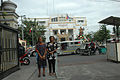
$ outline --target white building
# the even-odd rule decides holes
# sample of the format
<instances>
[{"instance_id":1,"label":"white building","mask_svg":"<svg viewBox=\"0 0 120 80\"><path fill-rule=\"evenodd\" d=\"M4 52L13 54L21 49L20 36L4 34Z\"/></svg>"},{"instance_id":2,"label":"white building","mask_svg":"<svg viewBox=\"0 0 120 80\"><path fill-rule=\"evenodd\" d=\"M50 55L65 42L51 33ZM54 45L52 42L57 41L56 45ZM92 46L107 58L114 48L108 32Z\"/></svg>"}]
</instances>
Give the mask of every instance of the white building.
<instances>
[{"instance_id":1,"label":"white building","mask_svg":"<svg viewBox=\"0 0 120 80\"><path fill-rule=\"evenodd\" d=\"M56 40L59 41L72 40L76 39L77 35L79 35L79 31L80 27L82 27L87 26L87 22L86 17L77 17L71 16L64 14L66 15L51 16L48 18L30 18L31 20L36 19L37 22L38 20L39 25L43 26L42 25L46 27L46 34L45 32L46 42L50 41L49 40L49 36L55 36Z\"/></svg>"}]
</instances>

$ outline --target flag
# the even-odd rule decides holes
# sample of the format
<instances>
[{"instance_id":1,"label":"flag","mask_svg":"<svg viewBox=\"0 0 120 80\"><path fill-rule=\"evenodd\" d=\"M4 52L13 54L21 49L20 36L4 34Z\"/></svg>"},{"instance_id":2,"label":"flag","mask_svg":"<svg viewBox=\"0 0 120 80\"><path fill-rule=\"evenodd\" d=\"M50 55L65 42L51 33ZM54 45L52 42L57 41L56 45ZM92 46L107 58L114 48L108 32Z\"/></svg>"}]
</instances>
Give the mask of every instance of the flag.
<instances>
[{"instance_id":1,"label":"flag","mask_svg":"<svg viewBox=\"0 0 120 80\"><path fill-rule=\"evenodd\" d=\"M31 27L29 31L31 34L32 29Z\"/></svg>"},{"instance_id":2,"label":"flag","mask_svg":"<svg viewBox=\"0 0 120 80\"><path fill-rule=\"evenodd\" d=\"M66 16L67 21L69 18L68 13Z\"/></svg>"}]
</instances>

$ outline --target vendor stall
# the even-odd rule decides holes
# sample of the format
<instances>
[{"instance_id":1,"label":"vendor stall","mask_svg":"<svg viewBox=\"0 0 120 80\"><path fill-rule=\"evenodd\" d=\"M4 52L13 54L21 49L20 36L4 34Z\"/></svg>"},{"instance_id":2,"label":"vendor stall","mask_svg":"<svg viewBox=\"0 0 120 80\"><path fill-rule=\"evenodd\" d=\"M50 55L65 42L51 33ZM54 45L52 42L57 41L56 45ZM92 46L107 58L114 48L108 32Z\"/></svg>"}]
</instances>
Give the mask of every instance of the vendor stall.
<instances>
[{"instance_id":1,"label":"vendor stall","mask_svg":"<svg viewBox=\"0 0 120 80\"><path fill-rule=\"evenodd\" d=\"M120 62L120 43L119 36L120 38L119 34L120 36L119 32L120 20L120 18L119 17L115 17L111 16L99 22L100 23L109 25L113 25L115 27L113 28L115 33L115 37L114 42L107 42L107 47L106 45L107 49L107 59L110 60L117 62Z\"/></svg>"}]
</instances>

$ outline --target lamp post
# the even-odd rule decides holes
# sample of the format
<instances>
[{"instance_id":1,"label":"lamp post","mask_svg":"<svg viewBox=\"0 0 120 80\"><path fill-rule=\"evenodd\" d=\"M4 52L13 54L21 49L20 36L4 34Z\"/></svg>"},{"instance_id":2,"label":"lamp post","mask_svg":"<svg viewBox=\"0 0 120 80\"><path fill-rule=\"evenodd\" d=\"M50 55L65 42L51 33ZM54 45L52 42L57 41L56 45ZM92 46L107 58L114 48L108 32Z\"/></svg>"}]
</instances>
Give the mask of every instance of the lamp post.
<instances>
[{"instance_id":1,"label":"lamp post","mask_svg":"<svg viewBox=\"0 0 120 80\"><path fill-rule=\"evenodd\" d=\"M25 18L26 16L27 15L23 15L19 17L21 17L21 22L22 32L22 40L24 40L24 31L23 20L22 18Z\"/></svg>"}]
</instances>

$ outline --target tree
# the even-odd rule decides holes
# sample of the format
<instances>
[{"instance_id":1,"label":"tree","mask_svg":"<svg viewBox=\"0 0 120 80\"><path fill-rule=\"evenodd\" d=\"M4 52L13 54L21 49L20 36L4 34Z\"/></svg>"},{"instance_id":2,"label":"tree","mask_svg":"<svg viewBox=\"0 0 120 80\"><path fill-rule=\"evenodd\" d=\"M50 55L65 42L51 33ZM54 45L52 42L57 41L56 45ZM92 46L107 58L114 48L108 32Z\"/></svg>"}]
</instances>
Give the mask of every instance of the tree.
<instances>
[{"instance_id":1,"label":"tree","mask_svg":"<svg viewBox=\"0 0 120 80\"><path fill-rule=\"evenodd\" d=\"M91 31L92 32L89 32L86 36L89 41L93 41L94 36L95 32Z\"/></svg>"},{"instance_id":2,"label":"tree","mask_svg":"<svg viewBox=\"0 0 120 80\"><path fill-rule=\"evenodd\" d=\"M110 31L106 29L106 25L103 25L99 27L101 28L94 34L94 40L102 42L110 38Z\"/></svg>"},{"instance_id":3,"label":"tree","mask_svg":"<svg viewBox=\"0 0 120 80\"><path fill-rule=\"evenodd\" d=\"M44 33L45 33L45 27L44 26L40 26L38 25L38 22L36 22L36 20L33 21L27 21L27 20L24 20L23 23L24 25L26 25L26 27L24 27L24 40L26 40L27 41L27 45L33 45L37 43L38 39L39 36L42 36L43 37L43 41L45 41L45 36L44 36ZM18 29L20 31L20 38L22 37L22 27L20 27ZM33 43L33 41L32 41L32 37L33 37L34 43ZM32 31L30 32L31 27L32 28ZM32 32L33 32L33 36L32 36ZM33 44L32 44L33 43Z\"/></svg>"}]
</instances>

